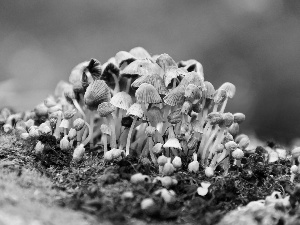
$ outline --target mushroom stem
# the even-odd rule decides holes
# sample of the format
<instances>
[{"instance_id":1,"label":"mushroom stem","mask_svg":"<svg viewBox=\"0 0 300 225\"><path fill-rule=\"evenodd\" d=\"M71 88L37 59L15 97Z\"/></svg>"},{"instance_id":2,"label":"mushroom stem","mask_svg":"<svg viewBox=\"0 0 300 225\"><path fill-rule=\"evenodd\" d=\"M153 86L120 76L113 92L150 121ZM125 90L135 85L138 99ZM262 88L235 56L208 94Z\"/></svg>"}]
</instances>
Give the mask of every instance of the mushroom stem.
<instances>
[{"instance_id":1,"label":"mushroom stem","mask_svg":"<svg viewBox=\"0 0 300 225\"><path fill-rule=\"evenodd\" d=\"M132 78L128 78L127 81L126 88L126 92L129 93L131 84Z\"/></svg>"},{"instance_id":2,"label":"mushroom stem","mask_svg":"<svg viewBox=\"0 0 300 225\"><path fill-rule=\"evenodd\" d=\"M220 113L224 113L224 111L228 101L228 97L227 96L222 104L220 111Z\"/></svg>"},{"instance_id":3,"label":"mushroom stem","mask_svg":"<svg viewBox=\"0 0 300 225\"><path fill-rule=\"evenodd\" d=\"M107 117L109 124L109 125L111 129L111 148L117 148L116 140L115 125L115 124L112 114L109 114Z\"/></svg>"},{"instance_id":4,"label":"mushroom stem","mask_svg":"<svg viewBox=\"0 0 300 225\"><path fill-rule=\"evenodd\" d=\"M59 139L60 137L60 127L59 126L61 122L62 118L62 114L60 112L57 119L55 130L54 133L53 137L54 135L56 139Z\"/></svg>"},{"instance_id":5,"label":"mushroom stem","mask_svg":"<svg viewBox=\"0 0 300 225\"><path fill-rule=\"evenodd\" d=\"M218 130L219 129L215 128L209 138L205 145L204 149L203 150L201 158L201 163L204 165L206 163L206 159L207 151L209 147L209 146L213 140L218 131Z\"/></svg>"},{"instance_id":6,"label":"mushroom stem","mask_svg":"<svg viewBox=\"0 0 300 225\"><path fill-rule=\"evenodd\" d=\"M107 134L103 134L103 140L102 138L103 142L104 150L104 155L107 151Z\"/></svg>"},{"instance_id":7,"label":"mushroom stem","mask_svg":"<svg viewBox=\"0 0 300 225\"><path fill-rule=\"evenodd\" d=\"M126 152L125 154L126 156L129 155L129 151L131 138L133 130L135 126L137 119L137 117L135 116L132 123L127 137Z\"/></svg>"},{"instance_id":8,"label":"mushroom stem","mask_svg":"<svg viewBox=\"0 0 300 225\"><path fill-rule=\"evenodd\" d=\"M91 129L90 127L91 134L90 133L89 136L91 135L90 141L90 148L91 148L95 147L93 145L93 137L92 139L93 135L94 125L94 119L95 115L91 110L90 113L90 125Z\"/></svg>"},{"instance_id":9,"label":"mushroom stem","mask_svg":"<svg viewBox=\"0 0 300 225\"><path fill-rule=\"evenodd\" d=\"M113 78L115 82L115 87L113 93L114 91L114 94L120 91L119 82L119 80L117 76L113 73L111 73Z\"/></svg>"},{"instance_id":10,"label":"mushroom stem","mask_svg":"<svg viewBox=\"0 0 300 225\"><path fill-rule=\"evenodd\" d=\"M157 159L153 152L153 142L152 137L148 137L149 146L149 150L151 159L155 166L156 164L157 166Z\"/></svg>"},{"instance_id":11,"label":"mushroom stem","mask_svg":"<svg viewBox=\"0 0 300 225\"><path fill-rule=\"evenodd\" d=\"M76 99L72 99L72 101L77 110L78 110L83 117L84 120L86 120L86 116L84 112Z\"/></svg>"},{"instance_id":12,"label":"mushroom stem","mask_svg":"<svg viewBox=\"0 0 300 225\"><path fill-rule=\"evenodd\" d=\"M92 138L93 130L92 132L92 128L86 121L85 124L88 128L89 134L87 138L82 142L83 147L84 146L89 143Z\"/></svg>"},{"instance_id":13,"label":"mushroom stem","mask_svg":"<svg viewBox=\"0 0 300 225\"><path fill-rule=\"evenodd\" d=\"M122 150L124 150L122 149L126 146L127 142L127 138L125 137L128 137L129 130L127 127L121 134L119 140L119 149Z\"/></svg>"}]
</instances>

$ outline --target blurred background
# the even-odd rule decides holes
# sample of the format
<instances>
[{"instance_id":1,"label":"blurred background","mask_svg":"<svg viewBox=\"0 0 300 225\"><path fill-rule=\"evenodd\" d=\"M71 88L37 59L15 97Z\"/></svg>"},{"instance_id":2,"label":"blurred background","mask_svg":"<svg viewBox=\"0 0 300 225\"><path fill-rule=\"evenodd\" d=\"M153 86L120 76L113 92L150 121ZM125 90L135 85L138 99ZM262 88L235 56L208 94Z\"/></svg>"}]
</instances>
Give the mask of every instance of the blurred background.
<instances>
[{"instance_id":1,"label":"blurred background","mask_svg":"<svg viewBox=\"0 0 300 225\"><path fill-rule=\"evenodd\" d=\"M18 1L0 0L0 107L7 105L19 110L31 109L51 93L59 80L68 80L71 69L80 62L95 57L103 63L122 49L128 51L133 47L142 46L152 54L168 53L177 61L194 58L201 62L204 68L205 79L213 83L216 88L226 81L234 83L237 88L236 96L229 102L227 110L233 112L242 112L246 114L246 122L241 126L243 132L253 132L262 140L272 139L288 145L300 134L300 0L240 0L206 1L192 0L187 1L167 0L111 0L107 1L89 0L40 1L36 0Z\"/></svg>"}]
</instances>

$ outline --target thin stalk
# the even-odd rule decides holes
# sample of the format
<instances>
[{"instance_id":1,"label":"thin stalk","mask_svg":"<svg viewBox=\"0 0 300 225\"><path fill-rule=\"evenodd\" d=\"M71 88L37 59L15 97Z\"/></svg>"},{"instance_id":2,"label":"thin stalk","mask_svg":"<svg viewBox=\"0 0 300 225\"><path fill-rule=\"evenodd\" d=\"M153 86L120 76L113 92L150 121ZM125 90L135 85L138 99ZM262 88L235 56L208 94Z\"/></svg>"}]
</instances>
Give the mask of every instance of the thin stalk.
<instances>
[{"instance_id":1,"label":"thin stalk","mask_svg":"<svg viewBox=\"0 0 300 225\"><path fill-rule=\"evenodd\" d=\"M224 111L228 101L228 97L227 96L222 104L220 111L220 113L224 113Z\"/></svg>"},{"instance_id":2,"label":"thin stalk","mask_svg":"<svg viewBox=\"0 0 300 225\"><path fill-rule=\"evenodd\" d=\"M92 128L86 121L85 124L87 126L89 133L89 134L86 139L82 142L83 147L84 146L88 144L92 138L93 130L92 132Z\"/></svg>"},{"instance_id":3,"label":"thin stalk","mask_svg":"<svg viewBox=\"0 0 300 225\"><path fill-rule=\"evenodd\" d=\"M119 84L119 80L117 76L113 73L111 73L113 78L115 82L115 87L113 93L114 91L114 94L119 92L120 90Z\"/></svg>"},{"instance_id":4,"label":"thin stalk","mask_svg":"<svg viewBox=\"0 0 300 225\"><path fill-rule=\"evenodd\" d=\"M116 140L115 125L114 119L112 115L113 114L109 114L107 117L109 124L109 125L111 129L111 148L117 148Z\"/></svg>"},{"instance_id":5,"label":"thin stalk","mask_svg":"<svg viewBox=\"0 0 300 225\"><path fill-rule=\"evenodd\" d=\"M153 142L152 137L148 137L149 149L151 159L155 166L156 164L157 166L157 159L153 152Z\"/></svg>"},{"instance_id":6,"label":"thin stalk","mask_svg":"<svg viewBox=\"0 0 300 225\"><path fill-rule=\"evenodd\" d=\"M218 128L215 128L209 138L205 145L205 146L202 153L201 160L201 162L204 166L206 162L206 156L208 148L210 144L213 140L218 131Z\"/></svg>"},{"instance_id":7,"label":"thin stalk","mask_svg":"<svg viewBox=\"0 0 300 225\"><path fill-rule=\"evenodd\" d=\"M129 155L129 151L131 138L133 130L135 126L137 119L137 117L135 116L132 123L130 128L129 131L127 138L126 148L126 152L125 154L126 156Z\"/></svg>"},{"instance_id":8,"label":"thin stalk","mask_svg":"<svg viewBox=\"0 0 300 225\"><path fill-rule=\"evenodd\" d=\"M89 130L91 130L91 134L88 135L91 135L90 142L90 148L93 148L94 147L93 143L93 139L92 136L93 138L94 123L95 113L94 115L93 111L90 111L90 125L91 129Z\"/></svg>"},{"instance_id":9,"label":"thin stalk","mask_svg":"<svg viewBox=\"0 0 300 225\"><path fill-rule=\"evenodd\" d=\"M102 138L103 142L104 150L104 155L106 153L108 149L107 146L107 134L103 134L103 140Z\"/></svg>"},{"instance_id":10,"label":"thin stalk","mask_svg":"<svg viewBox=\"0 0 300 225\"><path fill-rule=\"evenodd\" d=\"M84 112L76 99L72 99L74 105L79 112L83 117L84 120L86 120L86 116Z\"/></svg>"},{"instance_id":11,"label":"thin stalk","mask_svg":"<svg viewBox=\"0 0 300 225\"><path fill-rule=\"evenodd\" d=\"M131 84L132 78L128 78L127 81L126 88L126 92L129 94Z\"/></svg>"}]
</instances>

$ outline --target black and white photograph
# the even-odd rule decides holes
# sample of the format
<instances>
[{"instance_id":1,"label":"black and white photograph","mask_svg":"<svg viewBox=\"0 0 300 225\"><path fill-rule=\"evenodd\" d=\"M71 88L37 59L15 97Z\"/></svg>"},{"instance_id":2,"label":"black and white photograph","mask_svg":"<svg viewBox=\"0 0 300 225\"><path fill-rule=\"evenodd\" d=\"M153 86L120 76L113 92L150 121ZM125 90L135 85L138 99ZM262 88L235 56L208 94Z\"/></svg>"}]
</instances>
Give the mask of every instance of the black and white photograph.
<instances>
[{"instance_id":1,"label":"black and white photograph","mask_svg":"<svg viewBox=\"0 0 300 225\"><path fill-rule=\"evenodd\" d=\"M300 225L300 0L50 0L0 0L0 225L216 225Z\"/></svg>"}]
</instances>

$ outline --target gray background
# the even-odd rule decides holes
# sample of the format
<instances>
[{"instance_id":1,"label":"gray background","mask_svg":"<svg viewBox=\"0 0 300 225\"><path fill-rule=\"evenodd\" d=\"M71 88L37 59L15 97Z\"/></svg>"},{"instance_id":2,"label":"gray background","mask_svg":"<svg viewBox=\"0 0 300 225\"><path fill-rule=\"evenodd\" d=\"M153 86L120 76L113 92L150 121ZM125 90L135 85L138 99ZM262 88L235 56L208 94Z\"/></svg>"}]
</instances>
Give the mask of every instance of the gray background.
<instances>
[{"instance_id":1,"label":"gray background","mask_svg":"<svg viewBox=\"0 0 300 225\"><path fill-rule=\"evenodd\" d=\"M194 58L200 61L203 65L206 79L218 87L225 81L233 82L237 87L237 95L229 102L228 111L235 112L239 111L246 114L247 120L242 127L242 131L253 131L263 140L273 138L283 143L288 143L300 135L300 61L300 1L261 0L183 1L169 0L118 0L101 1L93 0L36 1L32 0L20 1L0 0L0 106L9 105L19 110L30 109L51 93L59 80L67 80L71 69L80 62L95 57L103 63L121 49L129 51L134 46L144 46L151 54L169 53L176 61Z\"/></svg>"}]
</instances>

